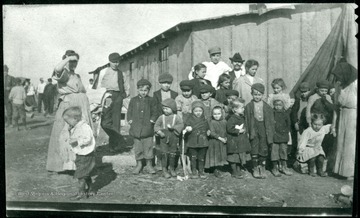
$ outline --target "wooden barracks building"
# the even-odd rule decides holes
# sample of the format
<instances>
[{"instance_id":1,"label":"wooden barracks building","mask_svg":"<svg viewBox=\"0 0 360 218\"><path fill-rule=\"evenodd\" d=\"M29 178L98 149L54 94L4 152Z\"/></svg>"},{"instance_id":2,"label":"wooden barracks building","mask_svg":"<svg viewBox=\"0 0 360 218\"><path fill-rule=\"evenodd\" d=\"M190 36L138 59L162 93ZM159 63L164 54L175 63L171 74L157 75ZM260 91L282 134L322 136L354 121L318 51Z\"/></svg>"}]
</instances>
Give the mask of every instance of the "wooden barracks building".
<instances>
[{"instance_id":1,"label":"wooden barracks building","mask_svg":"<svg viewBox=\"0 0 360 218\"><path fill-rule=\"evenodd\" d=\"M341 12L342 4L291 4L278 8L267 8L265 4L251 4L248 13L237 14L207 19L181 23L169 29L128 52L122 55L121 70L130 78L131 96L136 95L136 82L143 77L149 80L153 85L151 92L160 88L157 79L160 73L171 73L174 78L172 89L180 92L179 85L180 81L186 79L192 67L198 63L210 60L208 53L208 47L219 46L222 50L222 60L231 66L230 59L235 52L239 52L244 60L254 59L259 61L260 65L257 75L266 81L268 91L272 79L282 77L290 90L295 84L329 34Z\"/></svg>"}]
</instances>

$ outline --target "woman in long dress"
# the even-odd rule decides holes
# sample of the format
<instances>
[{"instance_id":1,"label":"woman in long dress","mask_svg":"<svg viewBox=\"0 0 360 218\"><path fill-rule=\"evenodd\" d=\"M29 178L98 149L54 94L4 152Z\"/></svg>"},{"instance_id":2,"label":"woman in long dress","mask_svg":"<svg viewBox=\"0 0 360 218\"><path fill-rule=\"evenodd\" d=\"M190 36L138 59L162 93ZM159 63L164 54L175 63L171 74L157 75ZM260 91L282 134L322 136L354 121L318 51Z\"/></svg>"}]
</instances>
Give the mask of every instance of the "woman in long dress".
<instances>
[{"instance_id":1,"label":"woman in long dress","mask_svg":"<svg viewBox=\"0 0 360 218\"><path fill-rule=\"evenodd\" d=\"M339 123L337 137L337 145L335 161L334 172L335 173L347 178L347 179L352 180L354 175L355 160L356 138L356 133L357 105L357 70L349 64L345 62L340 62L336 67L332 73L336 78L337 82L340 83L341 89L338 98L338 105L340 106ZM334 119L335 121L337 116L334 112Z\"/></svg>"},{"instance_id":2,"label":"woman in long dress","mask_svg":"<svg viewBox=\"0 0 360 218\"><path fill-rule=\"evenodd\" d=\"M57 81L58 91L60 97L59 101L60 101L55 117L55 122L54 122L49 144L46 170L54 172L59 172L67 170L75 170L75 165L74 163L75 155L66 145L64 141L68 133L68 126L63 119L62 115L65 109L72 106L79 106L82 110L82 119L84 120L92 127L92 123L89 105L89 101L87 97L85 88L81 81L80 76L74 72L77 66L79 58L78 54L71 50L68 50L63 57L63 60L55 67L52 78Z\"/></svg>"}]
</instances>

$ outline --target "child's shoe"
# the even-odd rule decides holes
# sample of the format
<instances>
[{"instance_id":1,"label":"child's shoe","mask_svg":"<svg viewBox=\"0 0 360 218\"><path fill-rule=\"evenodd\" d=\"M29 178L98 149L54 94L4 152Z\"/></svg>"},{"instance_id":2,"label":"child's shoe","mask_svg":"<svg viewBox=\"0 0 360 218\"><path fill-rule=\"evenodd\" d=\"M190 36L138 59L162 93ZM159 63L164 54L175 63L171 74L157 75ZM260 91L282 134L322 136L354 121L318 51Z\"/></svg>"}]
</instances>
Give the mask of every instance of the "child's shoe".
<instances>
[{"instance_id":1,"label":"child's shoe","mask_svg":"<svg viewBox=\"0 0 360 218\"><path fill-rule=\"evenodd\" d=\"M219 170L217 169L215 169L213 175L214 173L214 176L218 178L222 177L222 176Z\"/></svg>"},{"instance_id":2,"label":"child's shoe","mask_svg":"<svg viewBox=\"0 0 360 218\"><path fill-rule=\"evenodd\" d=\"M171 176L166 168L164 168L162 170L163 172L163 176L167 179L171 178Z\"/></svg>"},{"instance_id":3,"label":"child's shoe","mask_svg":"<svg viewBox=\"0 0 360 218\"><path fill-rule=\"evenodd\" d=\"M175 155L170 155L169 162L169 166L170 164L169 169L170 173L172 177L176 177L177 175L176 171L175 170Z\"/></svg>"},{"instance_id":4,"label":"child's shoe","mask_svg":"<svg viewBox=\"0 0 360 218\"><path fill-rule=\"evenodd\" d=\"M146 165L149 173L151 174L155 174L156 172L152 165L152 159L147 159L146 161Z\"/></svg>"},{"instance_id":5,"label":"child's shoe","mask_svg":"<svg viewBox=\"0 0 360 218\"><path fill-rule=\"evenodd\" d=\"M199 177L197 170L193 170L192 168L192 174L190 176L191 179L198 179Z\"/></svg>"},{"instance_id":6,"label":"child's shoe","mask_svg":"<svg viewBox=\"0 0 360 218\"><path fill-rule=\"evenodd\" d=\"M327 177L327 173L326 172L325 173L323 169L324 163L324 157L320 156L319 158L318 156L318 161L317 172L319 175L319 176L323 177Z\"/></svg>"},{"instance_id":7,"label":"child's shoe","mask_svg":"<svg viewBox=\"0 0 360 218\"><path fill-rule=\"evenodd\" d=\"M263 179L267 178L266 174L265 165L262 165L258 168L260 168L260 178Z\"/></svg>"},{"instance_id":8,"label":"child's shoe","mask_svg":"<svg viewBox=\"0 0 360 218\"><path fill-rule=\"evenodd\" d=\"M199 173L199 177L202 179L206 179L207 177L207 176L204 171L200 171Z\"/></svg>"},{"instance_id":9,"label":"child's shoe","mask_svg":"<svg viewBox=\"0 0 360 218\"><path fill-rule=\"evenodd\" d=\"M78 192L74 195L70 197L70 200L75 201L79 200L86 197L86 187L85 189L86 184L85 179L80 179L79 182L79 187Z\"/></svg>"},{"instance_id":10,"label":"child's shoe","mask_svg":"<svg viewBox=\"0 0 360 218\"><path fill-rule=\"evenodd\" d=\"M137 162L137 164L134 170L133 169L133 174L137 175L138 174L139 174L142 168L142 161L140 160L135 161Z\"/></svg>"},{"instance_id":11,"label":"child's shoe","mask_svg":"<svg viewBox=\"0 0 360 218\"><path fill-rule=\"evenodd\" d=\"M288 176L291 176L292 174L292 173L287 166L286 160L281 160L281 163L279 171L284 174Z\"/></svg>"},{"instance_id":12,"label":"child's shoe","mask_svg":"<svg viewBox=\"0 0 360 218\"><path fill-rule=\"evenodd\" d=\"M315 172L315 162L314 158L312 159L311 159L308 161L309 173L310 176L315 177L317 176Z\"/></svg>"},{"instance_id":13,"label":"child's shoe","mask_svg":"<svg viewBox=\"0 0 360 218\"><path fill-rule=\"evenodd\" d=\"M278 162L277 161L273 161L272 165L273 164L272 168L273 167L271 171L272 173L275 177L281 177L281 174L279 172Z\"/></svg>"},{"instance_id":14,"label":"child's shoe","mask_svg":"<svg viewBox=\"0 0 360 218\"><path fill-rule=\"evenodd\" d=\"M260 166L257 166L253 168L253 177L258 179L261 178L260 175Z\"/></svg>"},{"instance_id":15,"label":"child's shoe","mask_svg":"<svg viewBox=\"0 0 360 218\"><path fill-rule=\"evenodd\" d=\"M204 167L205 161L203 160L199 160L198 164L199 166L199 177L203 179L207 178L207 177L204 171Z\"/></svg>"}]
</instances>

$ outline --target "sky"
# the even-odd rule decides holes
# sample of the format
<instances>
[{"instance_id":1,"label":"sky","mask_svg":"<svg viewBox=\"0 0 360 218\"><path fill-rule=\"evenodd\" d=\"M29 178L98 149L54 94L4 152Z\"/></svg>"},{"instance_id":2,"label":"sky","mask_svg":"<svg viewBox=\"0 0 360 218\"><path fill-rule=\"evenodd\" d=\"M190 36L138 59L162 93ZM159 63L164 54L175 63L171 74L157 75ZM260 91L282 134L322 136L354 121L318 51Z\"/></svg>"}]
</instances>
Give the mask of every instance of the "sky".
<instances>
[{"instance_id":1,"label":"sky","mask_svg":"<svg viewBox=\"0 0 360 218\"><path fill-rule=\"evenodd\" d=\"M40 76L46 79L50 77L54 68L66 50L74 50L81 56L76 72L82 76L85 86L91 76L87 73L108 62L108 55L113 52L123 54L164 31L182 22L226 15L248 12L249 8L248 4L95 4L79 5L3 5L3 54L4 62L9 68L9 75L30 78L34 85L38 84Z\"/></svg>"}]
</instances>

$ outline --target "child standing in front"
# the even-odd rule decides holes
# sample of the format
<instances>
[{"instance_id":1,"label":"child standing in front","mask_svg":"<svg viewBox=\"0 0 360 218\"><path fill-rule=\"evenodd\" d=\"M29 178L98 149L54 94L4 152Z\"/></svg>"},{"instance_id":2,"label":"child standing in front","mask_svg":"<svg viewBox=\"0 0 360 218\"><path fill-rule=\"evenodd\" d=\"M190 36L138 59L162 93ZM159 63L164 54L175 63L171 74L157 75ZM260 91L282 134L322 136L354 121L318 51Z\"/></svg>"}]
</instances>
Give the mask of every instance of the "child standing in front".
<instances>
[{"instance_id":1,"label":"child standing in front","mask_svg":"<svg viewBox=\"0 0 360 218\"><path fill-rule=\"evenodd\" d=\"M151 83L147 79L142 79L137 82L138 95L131 99L128 107L127 118L128 122L130 126L129 134L134 138L134 149L136 162L136 166L133 172L135 174L139 174L142 168L142 160L145 159L147 168L149 173L154 174L156 173L152 165L152 159L154 158L153 151L153 144L154 126L157 116L156 107L156 103L152 97L148 96L151 87Z\"/></svg>"},{"instance_id":2,"label":"child standing in front","mask_svg":"<svg viewBox=\"0 0 360 218\"><path fill-rule=\"evenodd\" d=\"M321 177L325 177L328 175L323 171L325 158L325 153L322 147L322 142L326 134L330 133L331 128L331 124L325 125L326 119L323 114L313 114L311 117L311 126L306 129L301 136L299 142L298 149L297 160L301 162L307 162L309 169L309 175L314 177L316 176L315 169L315 164L317 168L317 172Z\"/></svg>"},{"instance_id":3,"label":"child standing in front","mask_svg":"<svg viewBox=\"0 0 360 218\"><path fill-rule=\"evenodd\" d=\"M209 146L207 150L205 161L205 168L214 168L214 174L217 178L222 176L219 169L222 166L227 165L227 158L226 145L227 141L226 132L226 121L224 118L223 109L219 106L215 106L212 111L212 120L209 121L210 134L209 139Z\"/></svg>"},{"instance_id":4,"label":"child standing in front","mask_svg":"<svg viewBox=\"0 0 360 218\"><path fill-rule=\"evenodd\" d=\"M289 140L289 136L291 123L289 113L285 109L285 102L288 100L282 95L275 95L272 99L272 105L274 105L274 113L275 127L273 143L271 146L271 155L270 155L272 163L272 169L271 171L275 177L280 177L281 175L279 171L284 174L290 176L292 174L287 167L287 143Z\"/></svg>"},{"instance_id":5,"label":"child standing in front","mask_svg":"<svg viewBox=\"0 0 360 218\"><path fill-rule=\"evenodd\" d=\"M266 178L265 169L266 160L268 155L268 147L273 143L274 129L275 129L274 122L274 115L273 110L266 102L262 100L265 90L264 84L257 83L252 85L251 92L253 98L251 102L246 105L245 110L246 123L248 127L246 128L249 132L249 137L251 145L251 152L253 167L253 176L256 178Z\"/></svg>"},{"instance_id":6,"label":"child standing in front","mask_svg":"<svg viewBox=\"0 0 360 218\"><path fill-rule=\"evenodd\" d=\"M18 122L19 118L21 119L25 129L26 130L28 129L26 125L26 120L25 103L26 93L24 88L21 83L21 79L16 77L15 82L16 86L14 86L11 90L9 94L9 99L8 99L11 103L13 112L12 116L14 128L15 127L19 132L20 130Z\"/></svg>"},{"instance_id":7,"label":"child standing in front","mask_svg":"<svg viewBox=\"0 0 360 218\"><path fill-rule=\"evenodd\" d=\"M245 121L244 110L245 102L242 98L238 98L233 100L230 105L233 112L229 117L226 127L228 141L227 144L227 159L231 165L232 171L232 177L240 179L244 178L244 171L245 167L244 166L248 160L247 156L251 149L249 139L245 127Z\"/></svg>"},{"instance_id":8,"label":"child standing in front","mask_svg":"<svg viewBox=\"0 0 360 218\"><path fill-rule=\"evenodd\" d=\"M180 116L176 114L177 108L175 100L168 98L162 102L163 113L157 120L154 127L154 131L156 135L159 139L159 143L156 145L156 149L159 155L161 162L163 174L164 178L177 177L175 170L176 153L178 152L179 142L179 136L183 128L183 122ZM170 175L168 171L168 166L169 164Z\"/></svg>"},{"instance_id":9,"label":"child standing in front","mask_svg":"<svg viewBox=\"0 0 360 218\"><path fill-rule=\"evenodd\" d=\"M192 82L189 80L184 80L180 82L180 88L182 92L182 95L178 95L175 99L177 107L177 109L180 115L182 115L183 120L184 122L191 113L191 104L198 99L192 92L193 86L193 82Z\"/></svg>"},{"instance_id":10,"label":"child standing in front","mask_svg":"<svg viewBox=\"0 0 360 218\"><path fill-rule=\"evenodd\" d=\"M227 74L224 73L219 76L218 85L219 89L217 90L216 91L215 96L215 100L216 100L222 104L224 104L225 103L227 99L226 96L226 92L229 90L231 77Z\"/></svg>"},{"instance_id":11,"label":"child standing in front","mask_svg":"<svg viewBox=\"0 0 360 218\"><path fill-rule=\"evenodd\" d=\"M79 200L85 197L88 197L92 182L90 175L91 172L95 166L95 156L94 152L95 148L95 140L93 132L91 128L82 118L82 111L80 107L69 107L64 111L62 116L64 120L69 126L69 138L66 140L71 147L71 149L76 155L75 163L76 169L74 174L74 178L78 179L79 183L79 189L76 195L71 197L72 200Z\"/></svg>"},{"instance_id":12,"label":"child standing in front","mask_svg":"<svg viewBox=\"0 0 360 218\"><path fill-rule=\"evenodd\" d=\"M189 177L193 179L200 178L205 178L207 177L204 172L205 157L209 142L208 141L208 136L210 132L208 123L204 115L204 105L200 100L192 102L192 113L190 117L186 120L184 124L185 128L185 140L187 145L188 151L191 161L191 167L192 175ZM198 165L198 171L196 170Z\"/></svg>"}]
</instances>

